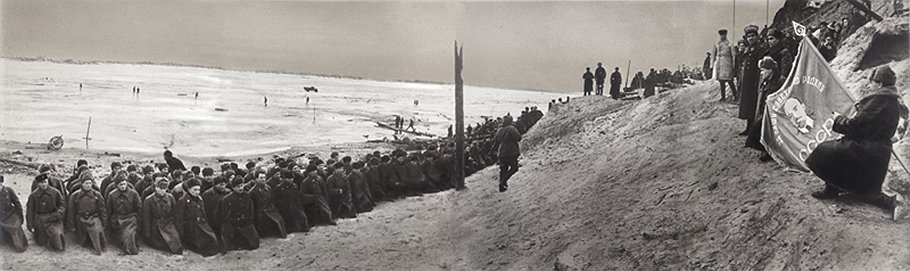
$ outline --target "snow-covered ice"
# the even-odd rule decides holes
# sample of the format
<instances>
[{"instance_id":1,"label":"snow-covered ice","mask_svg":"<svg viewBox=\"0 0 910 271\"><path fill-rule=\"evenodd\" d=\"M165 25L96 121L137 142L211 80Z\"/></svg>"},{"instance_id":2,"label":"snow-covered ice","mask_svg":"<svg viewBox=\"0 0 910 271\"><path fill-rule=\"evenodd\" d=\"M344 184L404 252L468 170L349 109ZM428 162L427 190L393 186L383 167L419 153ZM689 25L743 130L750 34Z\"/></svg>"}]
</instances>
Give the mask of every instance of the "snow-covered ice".
<instances>
[{"instance_id":1,"label":"snow-covered ice","mask_svg":"<svg viewBox=\"0 0 910 271\"><path fill-rule=\"evenodd\" d=\"M48 62L31 62L1 59L0 70L3 81L0 87L0 138L20 142L46 143L52 136L63 135L66 147L84 147L87 122L91 116L90 147L114 151L159 152L166 147L182 155L197 156L243 155L271 152L297 146L336 144L392 137L392 131L376 127L375 122L393 123L395 114L414 119L417 130L445 136L448 126L454 122L454 85L448 85L345 79L312 76L156 65L112 64L79 65ZM566 94L465 86L466 125L480 122L483 116L499 116L507 113L518 114L525 106L537 106L544 112L550 99L565 98ZM303 86L317 86L319 93L304 92ZM132 94L133 85L141 88L138 97ZM268 97L268 108L263 105L264 97ZM215 111L221 107L228 111Z\"/></svg>"}]
</instances>

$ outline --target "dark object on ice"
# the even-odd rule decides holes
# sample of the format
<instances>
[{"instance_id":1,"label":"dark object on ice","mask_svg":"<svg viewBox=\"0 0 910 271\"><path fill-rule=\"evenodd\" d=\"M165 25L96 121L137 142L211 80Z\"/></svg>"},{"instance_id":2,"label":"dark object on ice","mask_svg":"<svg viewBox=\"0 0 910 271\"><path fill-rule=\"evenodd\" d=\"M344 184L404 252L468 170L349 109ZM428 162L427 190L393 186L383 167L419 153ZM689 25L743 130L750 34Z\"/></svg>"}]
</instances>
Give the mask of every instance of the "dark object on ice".
<instances>
[{"instance_id":1,"label":"dark object on ice","mask_svg":"<svg viewBox=\"0 0 910 271\"><path fill-rule=\"evenodd\" d=\"M219 108L217 107L213 110L223 112L225 112L229 110L224 108Z\"/></svg>"},{"instance_id":2,"label":"dark object on ice","mask_svg":"<svg viewBox=\"0 0 910 271\"><path fill-rule=\"evenodd\" d=\"M62 137L62 135L58 135L51 138L47 146L48 151L49 150L59 150L63 147L64 143L64 141Z\"/></svg>"},{"instance_id":3,"label":"dark object on ice","mask_svg":"<svg viewBox=\"0 0 910 271\"><path fill-rule=\"evenodd\" d=\"M377 126L383 128L392 130L397 132L401 132L408 133L421 136L434 137L435 137L435 135L428 133L421 132L417 131L409 131L391 126L387 124L376 122Z\"/></svg>"},{"instance_id":4,"label":"dark object on ice","mask_svg":"<svg viewBox=\"0 0 910 271\"><path fill-rule=\"evenodd\" d=\"M318 92L318 89L316 87L312 86L308 87L304 87L304 90L307 92Z\"/></svg>"}]
</instances>

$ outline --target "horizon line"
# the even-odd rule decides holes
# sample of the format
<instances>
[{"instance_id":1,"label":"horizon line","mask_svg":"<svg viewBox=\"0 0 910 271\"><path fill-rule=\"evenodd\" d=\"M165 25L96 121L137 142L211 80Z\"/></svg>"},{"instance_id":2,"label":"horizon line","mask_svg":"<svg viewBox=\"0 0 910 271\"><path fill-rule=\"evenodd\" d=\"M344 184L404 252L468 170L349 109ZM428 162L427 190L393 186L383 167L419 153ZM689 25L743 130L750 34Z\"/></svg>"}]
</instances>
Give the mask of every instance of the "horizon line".
<instances>
[{"instance_id":1,"label":"horizon line","mask_svg":"<svg viewBox=\"0 0 910 271\"><path fill-rule=\"evenodd\" d=\"M441 85L454 85L454 82L442 82L425 80L403 79L379 79L350 75L324 74L278 70L245 69L241 68L229 68L196 64L192 64L168 62L156 62L147 60L141 61L94 60L90 60L67 58L63 59L57 58L50 58L42 56L33 57L17 56L10 56L2 55L0 58L25 62L47 62L59 64L87 65L108 64L135 65L149 65L173 67L184 67L228 71L262 73L294 75L309 76L328 78L361 80L365 81L386 82L415 83ZM492 86L472 85L466 84L466 86L490 88L509 90L529 91L559 93L571 93L554 90L550 90L525 88L507 88L496 86Z\"/></svg>"}]
</instances>

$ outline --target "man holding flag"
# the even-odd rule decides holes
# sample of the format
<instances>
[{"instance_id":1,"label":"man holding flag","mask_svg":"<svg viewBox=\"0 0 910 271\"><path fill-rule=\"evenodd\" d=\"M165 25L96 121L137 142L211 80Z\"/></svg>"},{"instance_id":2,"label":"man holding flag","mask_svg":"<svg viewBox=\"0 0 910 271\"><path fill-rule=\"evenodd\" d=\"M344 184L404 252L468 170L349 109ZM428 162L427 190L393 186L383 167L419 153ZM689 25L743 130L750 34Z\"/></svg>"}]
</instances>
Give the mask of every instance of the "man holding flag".
<instances>
[{"instance_id":1,"label":"man holding flag","mask_svg":"<svg viewBox=\"0 0 910 271\"><path fill-rule=\"evenodd\" d=\"M800 45L798 56L791 75L777 92L767 97L762 129L761 142L775 160L791 169L802 171L811 171L826 183L825 189L811 194L818 199L831 199L845 192L854 194L870 203L880 206L889 211L895 207L895 199L883 194L881 189L886 175L892 153L892 140L901 118L908 119L906 107L901 104L895 86L896 76L888 66L878 67L872 78L873 82L881 85L868 87L858 102L850 96L831 68L808 38L804 38ZM805 27L794 23L797 35L806 36Z\"/></svg>"},{"instance_id":2,"label":"man holding flag","mask_svg":"<svg viewBox=\"0 0 910 271\"><path fill-rule=\"evenodd\" d=\"M894 199L881 193L881 187L886 175L891 156L892 146L891 138L895 133L901 117L907 118L907 108L901 105L899 95L894 85L896 80L895 74L887 65L876 69L872 79L873 84L880 85L872 91L864 92L864 96L856 105L856 114L852 117L838 116L831 127L833 131L845 135L839 140L821 142L806 160L807 166L826 183L824 190L813 193L812 196L821 199L835 198L840 192L847 192L867 197L870 202L889 210L894 208Z\"/></svg>"}]
</instances>

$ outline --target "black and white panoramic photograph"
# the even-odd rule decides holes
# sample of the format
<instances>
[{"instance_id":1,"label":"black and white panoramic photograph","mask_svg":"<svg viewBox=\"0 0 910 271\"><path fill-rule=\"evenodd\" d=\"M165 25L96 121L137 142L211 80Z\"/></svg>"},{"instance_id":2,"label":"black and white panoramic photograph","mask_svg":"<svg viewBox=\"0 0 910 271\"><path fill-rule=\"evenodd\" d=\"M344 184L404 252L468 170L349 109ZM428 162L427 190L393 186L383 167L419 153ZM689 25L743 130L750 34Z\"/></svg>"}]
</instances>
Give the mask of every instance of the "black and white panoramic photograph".
<instances>
[{"instance_id":1,"label":"black and white panoramic photograph","mask_svg":"<svg viewBox=\"0 0 910 271\"><path fill-rule=\"evenodd\" d=\"M605 0L599 1L517 0L0 0L0 270L418 270L556 270L910 270L910 0Z\"/></svg>"}]
</instances>

